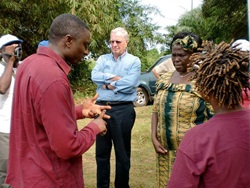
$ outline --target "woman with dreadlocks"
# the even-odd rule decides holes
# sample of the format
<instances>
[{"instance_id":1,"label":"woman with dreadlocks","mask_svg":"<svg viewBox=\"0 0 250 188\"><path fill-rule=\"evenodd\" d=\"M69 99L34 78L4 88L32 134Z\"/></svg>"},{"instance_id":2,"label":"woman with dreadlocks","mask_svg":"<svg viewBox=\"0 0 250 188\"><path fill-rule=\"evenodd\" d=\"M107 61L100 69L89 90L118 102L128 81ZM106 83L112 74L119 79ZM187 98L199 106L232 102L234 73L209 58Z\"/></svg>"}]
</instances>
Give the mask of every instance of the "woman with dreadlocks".
<instances>
[{"instance_id":1,"label":"woman with dreadlocks","mask_svg":"<svg viewBox=\"0 0 250 188\"><path fill-rule=\"evenodd\" d=\"M250 42L245 39L240 39L236 40L236 41L232 43L232 47L236 49L238 49L242 51L246 51L246 52L250 53ZM243 89L242 93L243 97L244 104L243 102L243 107L250 109L250 78L249 81L248 87L244 88Z\"/></svg>"},{"instance_id":2,"label":"woman with dreadlocks","mask_svg":"<svg viewBox=\"0 0 250 188\"><path fill-rule=\"evenodd\" d=\"M189 58L194 52L197 52L199 47L201 47L202 41L197 35L189 32L180 32L175 35L171 43L172 60L176 70L162 74L160 78L157 80L156 87L157 92L155 97L151 122L151 136L154 147L157 154L157 166L156 170L157 182L157 187L165 187L169 179L176 153L176 151L186 131L195 126L202 123L214 115L211 112L212 107L208 105L194 89L194 82L190 82L189 79L194 73L190 67L191 62Z\"/></svg>"},{"instance_id":3,"label":"woman with dreadlocks","mask_svg":"<svg viewBox=\"0 0 250 188\"><path fill-rule=\"evenodd\" d=\"M242 88L248 87L249 69L249 53L232 48L230 44L222 42L214 49L204 54L195 54L192 58L195 63L201 62L197 73L192 77L196 79L196 86L198 91L213 107L215 114L210 120L200 125L193 128L186 133L178 149L177 155L171 177L167 188L185 187L200 188L245 188L250 186L250 110L242 107L243 98L242 97Z\"/></svg>"}]
</instances>

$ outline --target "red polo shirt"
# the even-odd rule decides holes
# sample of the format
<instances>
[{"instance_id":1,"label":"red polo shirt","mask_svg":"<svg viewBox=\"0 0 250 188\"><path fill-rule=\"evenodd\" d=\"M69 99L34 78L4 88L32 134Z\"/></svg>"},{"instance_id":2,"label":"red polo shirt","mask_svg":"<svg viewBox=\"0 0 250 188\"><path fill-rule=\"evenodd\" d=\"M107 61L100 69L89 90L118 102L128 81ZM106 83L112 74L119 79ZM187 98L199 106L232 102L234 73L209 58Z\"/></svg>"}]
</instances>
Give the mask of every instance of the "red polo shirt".
<instances>
[{"instance_id":1,"label":"red polo shirt","mask_svg":"<svg viewBox=\"0 0 250 188\"><path fill-rule=\"evenodd\" d=\"M75 188L84 187L82 165L82 154L90 148L94 142L99 131L98 125L91 123L78 132L76 119L82 118L81 110L82 106L75 107L71 88L67 76L70 70L70 68L64 60L49 48L44 47L40 47L36 53L25 59L19 67L16 77L16 83L14 93L12 119L10 138L10 150L8 172L6 182L15 188L43 187L50 188L56 188L60 187L67 188Z\"/></svg>"},{"instance_id":2,"label":"red polo shirt","mask_svg":"<svg viewBox=\"0 0 250 188\"><path fill-rule=\"evenodd\" d=\"M243 110L222 114L217 114L208 121L193 128L186 133L179 147L175 161L171 177L169 182L167 188L247 188L250 184L250 110Z\"/></svg>"}]
</instances>

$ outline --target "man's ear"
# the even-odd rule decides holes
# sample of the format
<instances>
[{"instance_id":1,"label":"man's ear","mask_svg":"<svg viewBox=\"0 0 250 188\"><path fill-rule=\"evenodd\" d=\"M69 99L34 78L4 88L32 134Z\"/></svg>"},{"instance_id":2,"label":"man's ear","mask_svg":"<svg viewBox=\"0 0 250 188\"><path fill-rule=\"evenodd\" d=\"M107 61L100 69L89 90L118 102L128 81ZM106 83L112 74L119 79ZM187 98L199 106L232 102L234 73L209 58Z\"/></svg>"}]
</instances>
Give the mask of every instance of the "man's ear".
<instances>
[{"instance_id":1,"label":"man's ear","mask_svg":"<svg viewBox=\"0 0 250 188\"><path fill-rule=\"evenodd\" d=\"M72 44L74 39L71 35L67 34L64 38L65 47L66 45L69 49Z\"/></svg>"}]
</instances>

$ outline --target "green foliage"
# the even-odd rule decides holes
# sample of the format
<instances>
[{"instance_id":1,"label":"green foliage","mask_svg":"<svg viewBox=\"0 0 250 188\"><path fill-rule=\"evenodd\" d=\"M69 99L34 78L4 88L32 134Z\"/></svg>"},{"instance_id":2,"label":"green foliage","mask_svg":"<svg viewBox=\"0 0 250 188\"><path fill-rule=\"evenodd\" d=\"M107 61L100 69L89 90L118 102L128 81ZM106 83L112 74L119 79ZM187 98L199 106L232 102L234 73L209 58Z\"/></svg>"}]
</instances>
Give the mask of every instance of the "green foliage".
<instances>
[{"instance_id":1,"label":"green foliage","mask_svg":"<svg viewBox=\"0 0 250 188\"><path fill-rule=\"evenodd\" d=\"M156 32L159 28L157 25L152 23L152 18L148 15L160 13L153 7L142 5L141 5L139 0L122 0L121 2L121 6L119 10L123 23L125 27L128 31L130 35L130 41L128 47L128 51L133 54L139 57L142 63L142 71L148 68L150 64L150 63L147 58L148 48L149 45L156 44L156 39L163 38L163 36L159 37L160 34Z\"/></svg>"},{"instance_id":2,"label":"green foliage","mask_svg":"<svg viewBox=\"0 0 250 188\"><path fill-rule=\"evenodd\" d=\"M93 61L91 60L87 60L75 66L70 67L72 68L72 69L69 75L69 79L74 92L76 95L81 97L92 96L94 95L96 88L95 84L91 81L91 72L93 65L91 66L89 66L89 64L93 64Z\"/></svg>"},{"instance_id":3,"label":"green foliage","mask_svg":"<svg viewBox=\"0 0 250 188\"><path fill-rule=\"evenodd\" d=\"M174 34L180 31L187 30L191 31L199 35L204 40L208 39L213 40L217 43L224 40L228 43L231 39L248 38L247 15L247 5L245 0L204 0L201 8L197 8L182 15L179 20L177 25L165 27L168 32L164 37L161 33L157 33L159 26L153 23L151 15L160 14L158 10L154 7L142 5L140 0L47 0L10 0L8 1L0 1L0 34L4 34L8 33L13 34L24 40L23 46L24 58L31 54L36 52L39 41L47 39L50 25L53 19L60 14L65 13L71 13L76 15L83 19L90 27L92 35L92 41L90 47L91 56L95 59L102 54L110 52L109 45L109 39L110 31L116 27L124 27L128 30L130 37L128 48L129 52L139 57L142 63L142 71L145 71L160 55L170 54L170 43ZM94 92L95 88L90 79L90 73L95 62L88 64L85 62L73 68L70 77L69 77L75 92L82 93L88 95ZM149 49L163 43L165 45L160 48L160 54L155 51Z\"/></svg>"},{"instance_id":4,"label":"green foliage","mask_svg":"<svg viewBox=\"0 0 250 188\"><path fill-rule=\"evenodd\" d=\"M246 39L248 38L247 15L247 5L245 0L229 0L231 1L223 0L204 0L202 6L191 11L187 12L180 17L177 24L174 26L165 27L168 33L165 37L166 43L166 49L169 49L170 42L175 34L180 31L190 31L197 34L204 40L211 40L217 43L222 41L229 42L233 39L245 38Z\"/></svg>"},{"instance_id":5,"label":"green foliage","mask_svg":"<svg viewBox=\"0 0 250 188\"><path fill-rule=\"evenodd\" d=\"M233 39L245 38L246 39L248 38L247 15L247 4L245 0L229 0L231 1L223 0L204 0L204 2L202 8L202 13L203 15L205 20L207 20L207 27L210 28L209 31L209 37L217 43L221 41L229 42Z\"/></svg>"},{"instance_id":6,"label":"green foliage","mask_svg":"<svg viewBox=\"0 0 250 188\"><path fill-rule=\"evenodd\" d=\"M102 54L110 52L108 44L110 32L112 29L118 26L122 26L122 22L120 17L116 15L119 15L118 10L121 4L120 4L118 0L81 0L78 7L77 7L75 11L77 15L87 22L90 28L92 36L92 42L91 40L90 50L93 58L99 57Z\"/></svg>"},{"instance_id":7,"label":"green foliage","mask_svg":"<svg viewBox=\"0 0 250 188\"><path fill-rule=\"evenodd\" d=\"M201 8L196 8L191 11L187 12L180 17L177 24L173 26L169 26L165 28L168 32L168 33L165 37L166 44L165 49L165 54L167 54L171 53L170 48L171 42L175 34L182 31L189 31L194 33L198 35L202 38L204 39L205 38L208 31L208 28L205 26L207 25L202 15Z\"/></svg>"},{"instance_id":8,"label":"green foliage","mask_svg":"<svg viewBox=\"0 0 250 188\"><path fill-rule=\"evenodd\" d=\"M170 53L171 53L170 46L171 46L171 42L173 37L177 32L178 31L178 27L176 26L168 26L165 28L168 32L169 33L164 36L165 38L165 46L163 46L161 51L164 51L162 52L166 51Z\"/></svg>"},{"instance_id":9,"label":"green foliage","mask_svg":"<svg viewBox=\"0 0 250 188\"><path fill-rule=\"evenodd\" d=\"M40 41L48 39L48 34L50 25L53 19L60 14L65 13L75 14L84 20L88 25L91 31L92 37L92 41L90 45L90 50L92 58L97 58L102 54L110 52L109 45L109 39L110 31L116 27L125 27L128 31L130 35L129 52L139 57L142 61L143 69L146 69L150 64L147 59L147 51L148 45L156 44L162 38L160 34L155 32L159 27L151 23L153 19L148 16L152 13L157 14L157 9L152 7L140 5L140 0L54 0L10 0L8 1L0 1L0 34L4 34L9 33L15 35L24 40L23 46L24 58L36 52L37 46ZM89 95L95 91L95 87L89 78L92 67L84 62L76 67L72 67L72 71L69 78L75 93L82 93Z\"/></svg>"},{"instance_id":10,"label":"green foliage","mask_svg":"<svg viewBox=\"0 0 250 188\"><path fill-rule=\"evenodd\" d=\"M179 28L180 28L179 31L182 30L190 31L200 36L202 36L203 40L204 39L208 37L206 36L209 31L209 29L207 26L206 20L203 17L202 13L201 8L196 8L191 11L184 14L180 17L178 24Z\"/></svg>"},{"instance_id":11,"label":"green foliage","mask_svg":"<svg viewBox=\"0 0 250 188\"><path fill-rule=\"evenodd\" d=\"M147 54L146 58L148 63L147 65L142 64L142 68L141 71L143 72L147 70L152 64L153 66L153 62L154 64L156 60L161 56L163 55L161 53L160 55L157 49L152 49L148 51Z\"/></svg>"},{"instance_id":12,"label":"green foliage","mask_svg":"<svg viewBox=\"0 0 250 188\"><path fill-rule=\"evenodd\" d=\"M9 33L15 35L24 40L23 47L24 57L25 57L35 52L39 41L43 40L48 38L48 30L51 22L56 15L67 12L71 9L68 5L63 2L55 2L51 0L32 0L34 1L26 0L10 0L8 1L0 1L0 8L1 11L0 16L0 33L3 34Z\"/></svg>"}]
</instances>

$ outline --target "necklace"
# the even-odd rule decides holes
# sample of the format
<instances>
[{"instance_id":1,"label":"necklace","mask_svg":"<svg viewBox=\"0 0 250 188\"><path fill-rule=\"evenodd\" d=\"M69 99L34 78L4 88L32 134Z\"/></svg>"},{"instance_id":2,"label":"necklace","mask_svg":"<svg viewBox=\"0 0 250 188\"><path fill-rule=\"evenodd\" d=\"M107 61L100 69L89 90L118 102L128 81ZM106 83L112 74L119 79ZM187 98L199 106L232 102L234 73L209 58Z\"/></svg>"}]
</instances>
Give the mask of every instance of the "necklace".
<instances>
[{"instance_id":1,"label":"necklace","mask_svg":"<svg viewBox=\"0 0 250 188\"><path fill-rule=\"evenodd\" d=\"M178 71L179 76L182 78L183 78L189 75L191 72L188 73L184 75L181 75Z\"/></svg>"}]
</instances>

